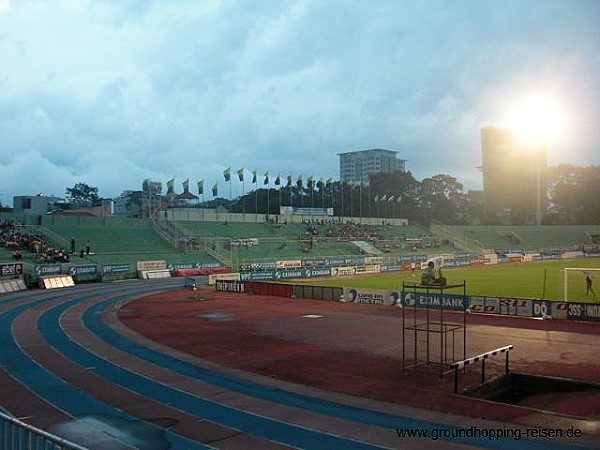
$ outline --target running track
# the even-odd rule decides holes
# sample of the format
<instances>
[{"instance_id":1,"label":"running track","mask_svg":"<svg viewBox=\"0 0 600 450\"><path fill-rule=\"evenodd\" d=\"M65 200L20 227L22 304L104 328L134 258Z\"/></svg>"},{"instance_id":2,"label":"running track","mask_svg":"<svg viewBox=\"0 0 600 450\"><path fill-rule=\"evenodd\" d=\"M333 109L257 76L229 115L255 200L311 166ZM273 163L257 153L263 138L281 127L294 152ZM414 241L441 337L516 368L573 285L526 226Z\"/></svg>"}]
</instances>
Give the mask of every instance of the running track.
<instances>
[{"instance_id":1,"label":"running track","mask_svg":"<svg viewBox=\"0 0 600 450\"><path fill-rule=\"evenodd\" d=\"M1 368L0 405L6 411L32 424L94 449L202 449L206 448L241 449L327 448L334 449L418 448L548 448L548 442L507 439L492 441L482 438L453 438L434 440L423 438L400 439L395 429L402 428L450 430L467 425L463 418L446 414L426 412L401 406L331 394L313 389L290 385L288 389L266 382L263 377L231 370L220 370L216 366L185 354L158 346L120 326L115 318L114 309L133 299L182 287L182 279L173 279L78 286L60 291L33 291L6 295L0 298ZM484 428L504 428L505 424L469 418L468 424ZM551 448L577 448L564 443L553 442ZM590 440L576 441L590 447Z\"/></svg>"}]
</instances>

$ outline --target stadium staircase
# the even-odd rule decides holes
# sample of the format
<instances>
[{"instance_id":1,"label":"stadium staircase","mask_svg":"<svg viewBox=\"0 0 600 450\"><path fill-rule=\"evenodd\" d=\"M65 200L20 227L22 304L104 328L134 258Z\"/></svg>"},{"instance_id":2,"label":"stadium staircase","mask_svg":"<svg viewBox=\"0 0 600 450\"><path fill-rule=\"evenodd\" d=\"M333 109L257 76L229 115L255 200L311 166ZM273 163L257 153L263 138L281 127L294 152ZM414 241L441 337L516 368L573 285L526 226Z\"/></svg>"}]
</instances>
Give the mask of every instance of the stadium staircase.
<instances>
[{"instance_id":1,"label":"stadium staircase","mask_svg":"<svg viewBox=\"0 0 600 450\"><path fill-rule=\"evenodd\" d=\"M434 235L442 239L447 240L452 243L453 246L465 252L481 254L484 248L473 240L469 238L467 238L465 234L458 231L447 225L435 221L430 227L430 232Z\"/></svg>"},{"instance_id":2,"label":"stadium staircase","mask_svg":"<svg viewBox=\"0 0 600 450\"><path fill-rule=\"evenodd\" d=\"M184 229L178 224L168 220L159 219L155 218L152 222L154 231L173 246L173 247L186 252L202 252L206 253L228 267L232 267L233 263L232 251L230 249L230 240L216 237L217 236L200 238L188 235ZM200 244L196 247L192 247L187 244L193 240Z\"/></svg>"},{"instance_id":3,"label":"stadium staircase","mask_svg":"<svg viewBox=\"0 0 600 450\"><path fill-rule=\"evenodd\" d=\"M370 256L383 256L384 254L385 253L378 249L370 243L366 241L352 241L352 243L358 247L361 251L364 254Z\"/></svg>"}]
</instances>

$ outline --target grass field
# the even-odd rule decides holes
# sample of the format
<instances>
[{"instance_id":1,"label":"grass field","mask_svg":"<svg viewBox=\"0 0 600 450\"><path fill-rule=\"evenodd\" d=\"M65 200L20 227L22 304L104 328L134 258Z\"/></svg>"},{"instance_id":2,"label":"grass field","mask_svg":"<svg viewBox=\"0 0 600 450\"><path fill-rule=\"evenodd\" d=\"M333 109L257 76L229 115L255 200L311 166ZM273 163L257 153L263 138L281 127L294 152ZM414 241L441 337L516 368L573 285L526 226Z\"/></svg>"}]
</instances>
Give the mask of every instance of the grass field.
<instances>
[{"instance_id":1,"label":"grass field","mask_svg":"<svg viewBox=\"0 0 600 450\"><path fill-rule=\"evenodd\" d=\"M468 295L496 296L553 300L564 300L564 288L563 267L575 267L600 268L600 258L588 258L586 259L536 262L478 267L448 268L442 270L449 284L466 282ZM376 289L401 289L403 281L412 282L420 280L420 272L416 271L414 277L409 272L399 272L387 274L363 275L352 277L329 278L325 279L295 280L294 284L307 284L334 287L368 287ZM600 271L590 272L594 278L595 300L591 296L585 297L585 283L583 271L570 273L568 301L589 302L600 302Z\"/></svg>"}]
</instances>

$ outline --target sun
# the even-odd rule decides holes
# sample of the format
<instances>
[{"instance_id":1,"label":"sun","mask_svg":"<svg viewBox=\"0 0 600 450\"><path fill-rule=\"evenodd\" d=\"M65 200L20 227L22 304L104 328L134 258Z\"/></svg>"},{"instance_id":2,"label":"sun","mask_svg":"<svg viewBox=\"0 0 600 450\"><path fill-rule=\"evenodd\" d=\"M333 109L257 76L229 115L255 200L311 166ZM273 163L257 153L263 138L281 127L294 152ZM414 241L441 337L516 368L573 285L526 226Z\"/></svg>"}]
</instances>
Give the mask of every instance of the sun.
<instances>
[{"instance_id":1,"label":"sun","mask_svg":"<svg viewBox=\"0 0 600 450\"><path fill-rule=\"evenodd\" d=\"M533 143L546 143L557 139L562 132L564 124L564 115L557 105L552 99L543 97L534 97L523 100L515 105L508 117L508 127L513 129L519 137L528 142Z\"/></svg>"}]
</instances>

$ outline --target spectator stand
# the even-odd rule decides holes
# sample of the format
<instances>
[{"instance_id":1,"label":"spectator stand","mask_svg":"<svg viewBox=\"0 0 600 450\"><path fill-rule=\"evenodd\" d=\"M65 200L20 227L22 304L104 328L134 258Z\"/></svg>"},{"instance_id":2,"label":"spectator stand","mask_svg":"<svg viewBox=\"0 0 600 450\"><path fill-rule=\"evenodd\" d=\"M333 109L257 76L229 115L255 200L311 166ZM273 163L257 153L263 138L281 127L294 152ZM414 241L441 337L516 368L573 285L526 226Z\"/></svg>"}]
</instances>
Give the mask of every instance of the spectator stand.
<instances>
[{"instance_id":1,"label":"spectator stand","mask_svg":"<svg viewBox=\"0 0 600 450\"><path fill-rule=\"evenodd\" d=\"M402 373L413 372L438 375L442 380L445 374L453 372L452 364L459 360L466 360L467 331L466 326L467 305L466 284L464 280L461 284L441 285L423 285L412 282L403 282L402 293ZM448 290L453 295L449 297Z\"/></svg>"}]
</instances>

